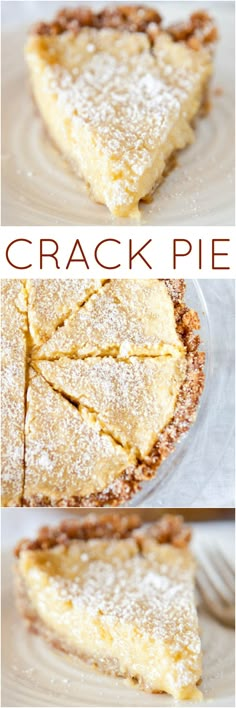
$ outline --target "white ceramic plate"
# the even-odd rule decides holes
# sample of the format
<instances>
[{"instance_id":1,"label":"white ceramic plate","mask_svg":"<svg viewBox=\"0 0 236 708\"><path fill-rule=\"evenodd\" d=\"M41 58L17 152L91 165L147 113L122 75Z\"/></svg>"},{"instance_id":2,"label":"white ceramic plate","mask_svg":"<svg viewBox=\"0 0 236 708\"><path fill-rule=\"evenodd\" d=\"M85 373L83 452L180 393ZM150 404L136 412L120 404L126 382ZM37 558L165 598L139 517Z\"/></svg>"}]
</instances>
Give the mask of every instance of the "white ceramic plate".
<instances>
[{"instance_id":1,"label":"white ceramic plate","mask_svg":"<svg viewBox=\"0 0 236 708\"><path fill-rule=\"evenodd\" d=\"M4 547L2 571L2 705L6 706L65 706L138 706L163 707L177 705L169 696L145 694L127 686L122 679L115 679L101 675L81 662L74 662L46 646L40 638L28 634L16 611L14 604L12 581L12 553L9 545L17 542L21 536L33 535L40 524L55 523L61 518L65 518L65 513L54 510L19 510L3 510L3 541ZM204 695L202 706L234 706L234 631L225 628L208 616L200 605L199 609L204 657L203 680L201 688ZM212 547L216 544L227 550L228 556L234 557L234 527L231 522L221 523L195 524L194 544L196 554L200 555L205 544ZM190 705L185 702L178 705Z\"/></svg>"},{"instance_id":2,"label":"white ceramic plate","mask_svg":"<svg viewBox=\"0 0 236 708\"><path fill-rule=\"evenodd\" d=\"M2 46L2 141L3 149L2 194L2 225L108 225L115 222L105 207L94 203L89 197L84 183L73 174L50 143L44 131L40 119L36 114L30 95L23 55L23 49L28 25L34 20L52 17L58 3L30 2L6 3L5 14L12 27L15 13L19 23L25 22L25 27L4 32ZM214 14L220 31L220 40L216 49L215 71L212 89L212 110L206 119L198 121L196 142L178 156L178 166L168 177L156 192L152 203L142 206L142 225L234 225L234 2L208 2L201 3ZM162 14L170 22L183 17L201 6L200 2L166 2L156 3ZM223 91L221 96L214 95L214 89L220 87ZM124 219L115 221L121 224L130 223ZM14 13L10 17L10 5L14 5Z\"/></svg>"}]
</instances>

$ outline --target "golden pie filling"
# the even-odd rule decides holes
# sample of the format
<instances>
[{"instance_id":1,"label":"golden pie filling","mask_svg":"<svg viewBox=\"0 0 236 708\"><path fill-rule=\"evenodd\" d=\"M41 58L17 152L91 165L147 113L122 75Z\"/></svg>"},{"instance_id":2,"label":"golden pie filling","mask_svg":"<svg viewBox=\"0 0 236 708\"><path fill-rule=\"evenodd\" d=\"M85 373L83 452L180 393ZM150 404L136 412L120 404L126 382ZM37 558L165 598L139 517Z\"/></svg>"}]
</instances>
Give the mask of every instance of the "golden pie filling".
<instances>
[{"instance_id":1,"label":"golden pie filling","mask_svg":"<svg viewBox=\"0 0 236 708\"><path fill-rule=\"evenodd\" d=\"M90 505L119 504L135 492L141 481L154 475L160 463L171 451L180 435L187 430L194 418L203 383L203 370L204 355L198 351L199 338L193 331L200 326L197 315L183 304L184 285L182 281L140 280L85 281L36 280L32 281L13 281L3 286L3 373L7 386L3 402L4 427L2 440L3 452L2 505ZM11 451L11 435L14 441L18 435L22 448L19 461L14 466ZM15 310L15 290L20 293L25 309L22 314ZM5 292L10 293L15 320L5 301ZM15 378L11 379L7 368L13 367Z\"/></svg>"},{"instance_id":2,"label":"golden pie filling","mask_svg":"<svg viewBox=\"0 0 236 708\"><path fill-rule=\"evenodd\" d=\"M24 471L24 431L27 343L26 339L27 329L27 304L24 289L18 280L1 280L1 438L2 442L1 449L1 483L3 504L14 505L19 504L22 495Z\"/></svg>"},{"instance_id":3,"label":"golden pie filling","mask_svg":"<svg viewBox=\"0 0 236 708\"><path fill-rule=\"evenodd\" d=\"M137 216L139 201L151 194L162 179L170 158L175 151L183 148L194 140L192 121L201 108L213 67L211 45L216 40L216 31L210 18L205 13L196 13L187 24L188 29L177 36L175 31L164 31L156 12L134 6L132 21L130 15L131 7L97 14L78 9L61 12L53 24L42 24L32 30L26 45L25 52L33 95L49 134L60 151L89 186L95 201L105 204L114 216ZM144 22L140 23L141 12Z\"/></svg>"},{"instance_id":4,"label":"golden pie filling","mask_svg":"<svg viewBox=\"0 0 236 708\"><path fill-rule=\"evenodd\" d=\"M17 550L17 575L18 603L30 629L40 634L59 649L84 659L100 670L128 678L134 685L151 692L166 692L178 699L198 699L202 696L196 686L201 676L201 648L194 594L194 581L195 565L187 542L180 541L181 533L165 539L167 527L179 527L180 521L174 517L164 517L156 524L131 531L126 530L124 539L117 528L117 519L113 530L112 520L108 519L109 532L106 538L106 516L103 524L101 517L97 519L99 529L92 538L96 518L89 526L89 535L83 539L83 522L63 523L56 539L57 530L44 529L42 539L31 543L23 542Z\"/></svg>"}]
</instances>

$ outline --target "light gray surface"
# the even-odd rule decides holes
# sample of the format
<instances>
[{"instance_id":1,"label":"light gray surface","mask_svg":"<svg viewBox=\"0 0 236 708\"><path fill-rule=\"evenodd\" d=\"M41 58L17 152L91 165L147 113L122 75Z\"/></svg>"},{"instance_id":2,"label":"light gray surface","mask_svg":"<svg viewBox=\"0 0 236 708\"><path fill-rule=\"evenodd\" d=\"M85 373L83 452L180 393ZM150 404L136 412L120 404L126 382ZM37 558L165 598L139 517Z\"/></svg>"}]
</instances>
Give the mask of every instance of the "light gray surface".
<instances>
[{"instance_id":1,"label":"light gray surface","mask_svg":"<svg viewBox=\"0 0 236 708\"><path fill-rule=\"evenodd\" d=\"M209 444L213 447L220 442L225 453L219 462L218 468L211 470L211 475L200 497L194 501L193 506L230 506L235 507L234 478L235 474L234 431L235 409L234 402L235 378L235 335L234 331L235 323L235 281L228 281L206 280L201 282L204 294L207 301L212 326L214 354L213 383L212 399L210 404L212 425L209 430ZM225 378L226 390L221 376L223 368L225 372ZM222 386L219 384L222 379Z\"/></svg>"},{"instance_id":2,"label":"light gray surface","mask_svg":"<svg viewBox=\"0 0 236 708\"><path fill-rule=\"evenodd\" d=\"M194 501L193 506L217 506L221 507L228 506L235 506L234 487L234 426L235 412L234 401L235 379L235 337L234 333L235 321L235 284L234 280L228 281L206 280L200 282L207 302L212 330L213 338L214 357L212 397L210 402L211 422L208 441L210 448L220 444L224 450L224 455L219 461L218 467L211 469L211 474L207 483L200 496ZM224 380L222 374L223 369L225 374ZM224 389L224 381L226 385Z\"/></svg>"},{"instance_id":3,"label":"light gray surface","mask_svg":"<svg viewBox=\"0 0 236 708\"><path fill-rule=\"evenodd\" d=\"M224 454L219 460L218 467L211 469L211 474L207 483L200 496L194 501L193 506L220 506L234 506L234 420L235 414L234 401L235 379L234 371L235 367L235 337L234 333L235 319L235 281L202 280L201 285L208 307L212 332L212 344L214 352L214 361L212 375L213 382L211 399L209 409L210 418L208 442L209 448L222 447ZM208 465L211 459L207 458Z\"/></svg>"}]
</instances>

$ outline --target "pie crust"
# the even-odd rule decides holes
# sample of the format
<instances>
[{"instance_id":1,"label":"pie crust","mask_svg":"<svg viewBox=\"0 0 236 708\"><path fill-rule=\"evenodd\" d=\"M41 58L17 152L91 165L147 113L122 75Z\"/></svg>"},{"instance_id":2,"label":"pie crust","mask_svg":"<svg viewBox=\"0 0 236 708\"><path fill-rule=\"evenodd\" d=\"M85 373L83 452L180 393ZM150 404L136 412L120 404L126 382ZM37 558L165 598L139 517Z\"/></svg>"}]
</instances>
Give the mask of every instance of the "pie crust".
<instances>
[{"instance_id":1,"label":"pie crust","mask_svg":"<svg viewBox=\"0 0 236 708\"><path fill-rule=\"evenodd\" d=\"M24 445L24 454L21 460L20 486L16 495L12 497L11 486L8 481L11 470L8 436L3 437L3 453L5 461L2 478L2 506L20 505L27 506L116 506L130 499L144 481L154 477L162 461L171 453L180 437L186 433L194 420L204 383L204 353L199 351L200 337L195 331L200 327L198 315L184 304L185 285L183 280L145 281L86 281L81 305L81 283L74 281L79 290L65 315L66 287L71 291L73 281L56 281L63 294L63 306L57 291L54 312L51 298L48 318L46 290L50 299L52 281L35 281L11 281L19 284L26 299L25 366L25 381L14 395L25 411L25 425L23 419L21 432ZM90 332L88 339L93 349L96 340L96 351L73 355L66 352L54 357L52 343L57 341L57 335L66 341L66 332L73 329L72 324L75 320L77 341L82 342L78 321L92 322L92 311L98 314L97 303L102 303L101 314L105 313L104 294L109 302L108 320L105 315L99 322L95 339ZM103 333L110 322L113 335L113 347L106 351L107 343L103 348ZM7 425L15 437L14 420L6 402ZM163 304L163 321L155 315L158 308L158 292ZM110 304L111 296L116 305L116 316L112 322ZM22 371L22 353L15 364ZM139 349L143 341L144 353ZM142 316L137 329L140 312ZM147 296L149 292L150 310ZM167 336L165 340L165 321Z\"/></svg>"},{"instance_id":2,"label":"pie crust","mask_svg":"<svg viewBox=\"0 0 236 708\"><path fill-rule=\"evenodd\" d=\"M40 23L32 29L25 50L33 95L50 137L67 160L88 185L96 202L105 204L115 216L137 218L139 201L148 199L168 171L176 151L182 149L194 140L193 120L205 103L208 84L213 70L212 47L217 37L216 25L205 12L196 12L183 24L167 28L163 26L159 13L151 8L130 5L95 13L88 9L78 8L61 10L52 23Z\"/></svg>"},{"instance_id":3,"label":"pie crust","mask_svg":"<svg viewBox=\"0 0 236 708\"><path fill-rule=\"evenodd\" d=\"M123 515L118 512L104 516L98 513L87 518L65 521L55 528L43 527L34 541L22 540L15 549L17 604L29 630L40 635L55 648L86 661L103 672L124 677L139 688L153 692L168 692L178 699L202 697L196 686L201 676L201 650L197 616L194 598L194 581L195 565L188 546L191 536L190 530L183 525L181 517L166 515L156 522L144 525L137 515ZM136 647L133 652L132 641Z\"/></svg>"}]
</instances>

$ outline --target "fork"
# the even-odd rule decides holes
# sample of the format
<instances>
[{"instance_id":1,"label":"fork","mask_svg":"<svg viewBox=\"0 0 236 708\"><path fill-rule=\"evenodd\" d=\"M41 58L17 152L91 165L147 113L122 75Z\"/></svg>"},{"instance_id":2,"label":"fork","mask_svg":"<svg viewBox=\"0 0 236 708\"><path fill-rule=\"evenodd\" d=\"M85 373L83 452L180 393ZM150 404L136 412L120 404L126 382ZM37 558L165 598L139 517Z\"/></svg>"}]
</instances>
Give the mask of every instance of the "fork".
<instances>
[{"instance_id":1,"label":"fork","mask_svg":"<svg viewBox=\"0 0 236 708\"><path fill-rule=\"evenodd\" d=\"M211 615L215 617L218 621L226 626L235 628L235 578L234 569L219 547L213 551L208 551L201 559L197 573L197 586L199 590L205 606Z\"/></svg>"}]
</instances>

